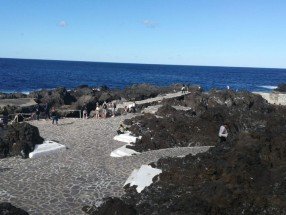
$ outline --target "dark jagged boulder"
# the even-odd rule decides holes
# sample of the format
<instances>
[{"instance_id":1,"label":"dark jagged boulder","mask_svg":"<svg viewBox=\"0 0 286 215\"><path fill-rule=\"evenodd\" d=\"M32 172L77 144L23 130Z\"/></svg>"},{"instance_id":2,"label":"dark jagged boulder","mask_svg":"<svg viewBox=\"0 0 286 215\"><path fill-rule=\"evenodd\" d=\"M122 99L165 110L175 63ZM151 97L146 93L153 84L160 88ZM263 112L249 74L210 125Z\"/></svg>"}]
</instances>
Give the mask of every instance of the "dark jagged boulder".
<instances>
[{"instance_id":1,"label":"dark jagged boulder","mask_svg":"<svg viewBox=\"0 0 286 215\"><path fill-rule=\"evenodd\" d=\"M16 207L9 203L5 202L1 203L0 204L0 215L30 215L27 212L22 209Z\"/></svg>"},{"instance_id":2,"label":"dark jagged boulder","mask_svg":"<svg viewBox=\"0 0 286 215\"><path fill-rule=\"evenodd\" d=\"M3 157L4 156L8 154L11 156L21 155L22 157L27 158L29 153L33 151L35 147L36 144L40 144L44 141L42 137L40 137L38 128L27 123L19 123L21 124L17 124L9 125L8 128L3 130L0 134L1 134L0 139L0 153Z\"/></svg>"},{"instance_id":3,"label":"dark jagged boulder","mask_svg":"<svg viewBox=\"0 0 286 215\"><path fill-rule=\"evenodd\" d=\"M286 91L286 85L284 82L283 84L279 84L277 88L273 90L275 91L285 93Z\"/></svg>"},{"instance_id":4,"label":"dark jagged boulder","mask_svg":"<svg viewBox=\"0 0 286 215\"><path fill-rule=\"evenodd\" d=\"M127 100L141 100L149 98L156 97L159 93L159 88L155 86L147 84L135 84L137 85L133 85L122 90L120 94L121 97L126 99Z\"/></svg>"},{"instance_id":5,"label":"dark jagged boulder","mask_svg":"<svg viewBox=\"0 0 286 215\"><path fill-rule=\"evenodd\" d=\"M128 205L124 202L118 198L108 198L106 199L105 199L103 204L98 208L94 207L89 207L87 206L83 207L83 211L91 215L135 215L137 214L135 209L132 206Z\"/></svg>"},{"instance_id":6,"label":"dark jagged boulder","mask_svg":"<svg viewBox=\"0 0 286 215\"><path fill-rule=\"evenodd\" d=\"M46 90L36 91L29 94L29 97L34 98L37 103L48 103L52 106L61 107L59 106L65 105L69 105L76 101L75 97L71 95L69 91L66 90L66 88L62 87L51 90Z\"/></svg>"},{"instance_id":7,"label":"dark jagged boulder","mask_svg":"<svg viewBox=\"0 0 286 215\"><path fill-rule=\"evenodd\" d=\"M69 93L71 94L71 95L77 99L82 96L87 96L87 95L91 96L94 95L94 91L93 88L89 87L86 85L82 85L77 87Z\"/></svg>"}]
</instances>

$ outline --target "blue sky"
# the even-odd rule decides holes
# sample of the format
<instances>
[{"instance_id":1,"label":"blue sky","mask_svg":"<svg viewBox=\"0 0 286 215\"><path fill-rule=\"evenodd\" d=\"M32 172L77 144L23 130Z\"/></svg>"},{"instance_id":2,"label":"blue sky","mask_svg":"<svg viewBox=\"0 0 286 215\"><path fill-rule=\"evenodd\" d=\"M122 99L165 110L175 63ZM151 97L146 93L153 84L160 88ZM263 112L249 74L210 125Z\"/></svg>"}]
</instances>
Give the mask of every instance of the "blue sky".
<instances>
[{"instance_id":1,"label":"blue sky","mask_svg":"<svg viewBox=\"0 0 286 215\"><path fill-rule=\"evenodd\" d=\"M280 0L129 0L0 0L0 57L38 59L78 60L83 61L165 64L232 66L271 67L286 68L286 0Z\"/></svg>"}]
</instances>

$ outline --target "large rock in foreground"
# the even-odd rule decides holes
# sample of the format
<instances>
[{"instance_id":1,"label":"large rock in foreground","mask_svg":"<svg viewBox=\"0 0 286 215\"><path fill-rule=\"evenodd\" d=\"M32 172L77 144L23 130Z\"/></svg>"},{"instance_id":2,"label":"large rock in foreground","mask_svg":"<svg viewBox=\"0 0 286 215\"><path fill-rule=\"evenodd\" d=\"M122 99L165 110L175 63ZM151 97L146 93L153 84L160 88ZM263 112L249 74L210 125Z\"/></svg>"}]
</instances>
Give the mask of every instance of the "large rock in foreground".
<instances>
[{"instance_id":1,"label":"large rock in foreground","mask_svg":"<svg viewBox=\"0 0 286 215\"><path fill-rule=\"evenodd\" d=\"M8 154L11 156L21 155L24 157L28 157L28 154L34 150L36 144L41 144L45 140L41 137L40 137L38 128L27 123L21 123L19 124L9 125L7 129L3 130L0 134L0 155L4 156L4 157Z\"/></svg>"},{"instance_id":2,"label":"large rock in foreground","mask_svg":"<svg viewBox=\"0 0 286 215\"><path fill-rule=\"evenodd\" d=\"M18 208L17 208L11 204L6 202L2 202L4 203L0 203L0 215L30 215L27 212L22 209Z\"/></svg>"},{"instance_id":3,"label":"large rock in foreground","mask_svg":"<svg viewBox=\"0 0 286 215\"><path fill-rule=\"evenodd\" d=\"M136 211L132 206L128 205L118 198L107 198L100 208L93 207L89 207L87 206L83 207L83 211L91 215L136 215Z\"/></svg>"}]
</instances>

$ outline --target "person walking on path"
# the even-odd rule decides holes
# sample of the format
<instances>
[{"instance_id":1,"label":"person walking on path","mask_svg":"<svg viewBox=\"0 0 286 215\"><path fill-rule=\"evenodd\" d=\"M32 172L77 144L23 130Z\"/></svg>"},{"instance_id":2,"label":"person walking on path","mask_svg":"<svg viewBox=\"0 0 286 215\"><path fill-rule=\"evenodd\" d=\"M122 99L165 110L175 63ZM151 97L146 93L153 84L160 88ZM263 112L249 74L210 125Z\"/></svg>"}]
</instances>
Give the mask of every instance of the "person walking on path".
<instances>
[{"instance_id":1,"label":"person walking on path","mask_svg":"<svg viewBox=\"0 0 286 215\"><path fill-rule=\"evenodd\" d=\"M57 111L56 112L55 107L53 107L51 111L52 120L52 124L56 123L56 125L58 125L58 121L59 117Z\"/></svg>"},{"instance_id":2,"label":"person walking on path","mask_svg":"<svg viewBox=\"0 0 286 215\"><path fill-rule=\"evenodd\" d=\"M228 135L228 133L227 128L228 130L228 126L225 122L224 124L220 126L219 133L218 135L220 139L220 143L225 142Z\"/></svg>"}]
</instances>

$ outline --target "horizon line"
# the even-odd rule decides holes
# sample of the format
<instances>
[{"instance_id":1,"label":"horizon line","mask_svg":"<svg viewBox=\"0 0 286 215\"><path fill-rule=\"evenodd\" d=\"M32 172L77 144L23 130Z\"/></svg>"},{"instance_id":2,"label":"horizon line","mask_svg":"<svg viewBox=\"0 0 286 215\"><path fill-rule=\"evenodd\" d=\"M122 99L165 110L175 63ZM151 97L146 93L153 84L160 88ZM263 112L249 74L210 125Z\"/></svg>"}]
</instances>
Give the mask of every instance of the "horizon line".
<instances>
[{"instance_id":1,"label":"horizon line","mask_svg":"<svg viewBox=\"0 0 286 215\"><path fill-rule=\"evenodd\" d=\"M286 68L282 67L265 67L247 66L229 66L215 65L217 66L211 65L200 65L182 64L170 64L152 63L138 63L122 62L118 62L102 61L98 61L80 60L70 60L52 59L45 59L37 58L39 59L31 58L20 58L4 57L0 57L0 59L6 59L25 60L30 60L49 61L56 61L73 62L92 63L101 63L120 64L128 64L141 65L145 65L172 66L184 66L203 67L215 67L224 68L222 67L231 68L244 68L263 69L270 69L285 70Z\"/></svg>"}]
</instances>

